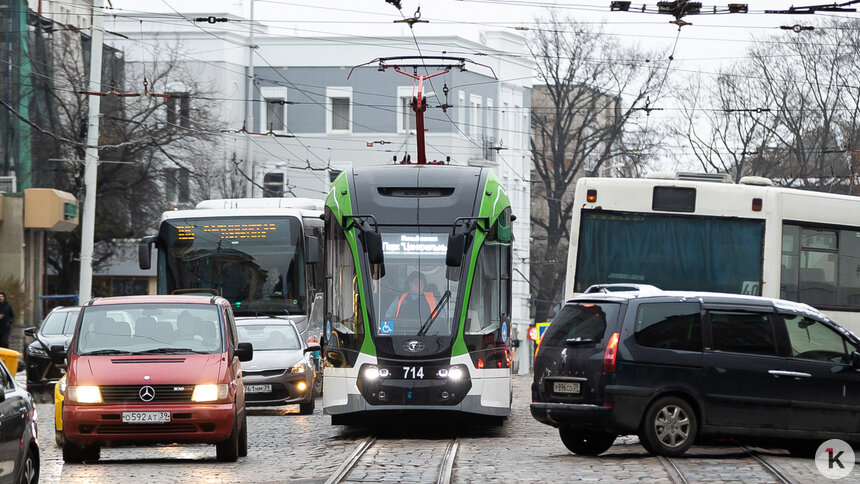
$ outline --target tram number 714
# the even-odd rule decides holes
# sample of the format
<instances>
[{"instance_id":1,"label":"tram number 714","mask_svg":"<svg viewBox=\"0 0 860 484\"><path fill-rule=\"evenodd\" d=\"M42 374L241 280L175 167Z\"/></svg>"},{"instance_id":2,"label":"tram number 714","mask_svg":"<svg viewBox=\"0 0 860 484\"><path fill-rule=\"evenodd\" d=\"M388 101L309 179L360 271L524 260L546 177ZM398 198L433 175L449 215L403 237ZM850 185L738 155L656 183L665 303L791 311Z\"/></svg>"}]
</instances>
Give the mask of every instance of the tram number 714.
<instances>
[{"instance_id":1,"label":"tram number 714","mask_svg":"<svg viewBox=\"0 0 860 484\"><path fill-rule=\"evenodd\" d=\"M403 366L404 374L404 379L423 379L424 377L423 367L415 367Z\"/></svg>"}]
</instances>

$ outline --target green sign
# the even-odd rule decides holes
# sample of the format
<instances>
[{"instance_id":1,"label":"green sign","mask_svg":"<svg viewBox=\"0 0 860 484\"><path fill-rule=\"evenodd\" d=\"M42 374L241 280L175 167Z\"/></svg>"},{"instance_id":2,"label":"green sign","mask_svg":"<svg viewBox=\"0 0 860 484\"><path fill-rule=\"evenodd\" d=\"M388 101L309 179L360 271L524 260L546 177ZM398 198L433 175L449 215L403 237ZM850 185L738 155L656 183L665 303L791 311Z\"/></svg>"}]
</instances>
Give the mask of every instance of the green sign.
<instances>
[{"instance_id":1,"label":"green sign","mask_svg":"<svg viewBox=\"0 0 860 484\"><path fill-rule=\"evenodd\" d=\"M64 216L65 220L77 218L78 214L78 208L77 203L66 202L64 205Z\"/></svg>"}]
</instances>

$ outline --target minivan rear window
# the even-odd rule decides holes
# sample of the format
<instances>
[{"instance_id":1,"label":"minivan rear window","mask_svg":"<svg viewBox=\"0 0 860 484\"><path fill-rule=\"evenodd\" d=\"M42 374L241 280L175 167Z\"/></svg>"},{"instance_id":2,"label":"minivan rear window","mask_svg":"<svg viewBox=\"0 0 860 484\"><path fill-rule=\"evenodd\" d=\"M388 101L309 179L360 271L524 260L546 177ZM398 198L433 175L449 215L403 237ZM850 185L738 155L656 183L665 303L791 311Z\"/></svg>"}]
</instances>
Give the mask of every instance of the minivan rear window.
<instances>
[{"instance_id":1,"label":"minivan rear window","mask_svg":"<svg viewBox=\"0 0 860 484\"><path fill-rule=\"evenodd\" d=\"M641 346L665 349L692 351L702 351L701 310L698 303L652 303L650 304L641 304L638 309L635 330L635 342Z\"/></svg>"},{"instance_id":2,"label":"minivan rear window","mask_svg":"<svg viewBox=\"0 0 860 484\"><path fill-rule=\"evenodd\" d=\"M592 340L596 344L603 340L607 327L607 323L616 321L619 313L620 305L616 303L581 303L565 305L553 320L541 342L541 346L562 347L568 339Z\"/></svg>"}]
</instances>

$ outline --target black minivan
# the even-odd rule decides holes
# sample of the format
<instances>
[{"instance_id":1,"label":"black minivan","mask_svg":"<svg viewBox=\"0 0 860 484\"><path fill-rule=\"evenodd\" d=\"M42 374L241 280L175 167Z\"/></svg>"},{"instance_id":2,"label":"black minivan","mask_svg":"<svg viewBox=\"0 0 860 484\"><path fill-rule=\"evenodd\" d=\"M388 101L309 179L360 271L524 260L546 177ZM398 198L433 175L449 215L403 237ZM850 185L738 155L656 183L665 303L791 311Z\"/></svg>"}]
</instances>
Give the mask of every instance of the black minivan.
<instances>
[{"instance_id":1,"label":"black minivan","mask_svg":"<svg viewBox=\"0 0 860 484\"><path fill-rule=\"evenodd\" d=\"M820 442L834 437L852 442L860 441L860 358L858 338L809 305L782 300L730 294L662 291L651 285L593 285L584 294L567 301L547 330L536 353L531 411L536 420L558 428L564 445L576 454L597 455L609 449L617 435L637 434L648 452L668 456L682 455L699 437L727 437L779 445L795 453L808 455Z\"/></svg>"}]
</instances>

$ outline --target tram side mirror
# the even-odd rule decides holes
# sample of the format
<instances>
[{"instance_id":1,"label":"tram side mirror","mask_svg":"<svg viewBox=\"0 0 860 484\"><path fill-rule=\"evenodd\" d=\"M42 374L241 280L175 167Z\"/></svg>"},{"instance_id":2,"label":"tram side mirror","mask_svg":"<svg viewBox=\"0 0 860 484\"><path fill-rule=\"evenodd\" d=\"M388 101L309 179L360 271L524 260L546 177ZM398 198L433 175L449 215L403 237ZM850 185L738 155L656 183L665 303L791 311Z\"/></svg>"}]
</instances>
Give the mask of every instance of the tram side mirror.
<instances>
[{"instance_id":1,"label":"tram side mirror","mask_svg":"<svg viewBox=\"0 0 860 484\"><path fill-rule=\"evenodd\" d=\"M368 256L368 260L370 264L383 264L384 259L381 236L378 232L370 231L363 231L362 234L365 250Z\"/></svg>"},{"instance_id":2,"label":"tram side mirror","mask_svg":"<svg viewBox=\"0 0 860 484\"><path fill-rule=\"evenodd\" d=\"M152 248L157 238L156 236L148 236L142 238L139 244L138 250L139 262L139 266L141 270L149 270L151 267Z\"/></svg>"},{"instance_id":3,"label":"tram side mirror","mask_svg":"<svg viewBox=\"0 0 860 484\"><path fill-rule=\"evenodd\" d=\"M448 240L446 258L446 265L449 267L460 267L462 261L462 257L465 251L465 234L449 235Z\"/></svg>"},{"instance_id":4,"label":"tram side mirror","mask_svg":"<svg viewBox=\"0 0 860 484\"><path fill-rule=\"evenodd\" d=\"M315 264L319 263L319 239L315 236L305 236L305 245L306 263L311 264Z\"/></svg>"}]
</instances>

